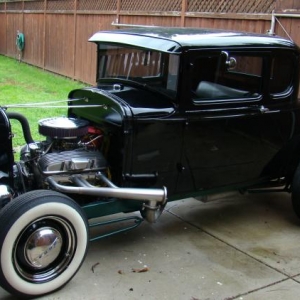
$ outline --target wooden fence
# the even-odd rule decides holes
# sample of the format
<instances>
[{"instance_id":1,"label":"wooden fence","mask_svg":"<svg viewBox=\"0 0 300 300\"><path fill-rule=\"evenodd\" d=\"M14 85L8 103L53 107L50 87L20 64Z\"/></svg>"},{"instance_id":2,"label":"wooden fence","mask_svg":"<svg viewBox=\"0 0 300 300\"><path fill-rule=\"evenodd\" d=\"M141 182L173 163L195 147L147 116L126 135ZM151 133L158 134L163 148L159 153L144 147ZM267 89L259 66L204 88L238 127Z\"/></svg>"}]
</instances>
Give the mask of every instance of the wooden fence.
<instances>
[{"instance_id":1,"label":"wooden fence","mask_svg":"<svg viewBox=\"0 0 300 300\"><path fill-rule=\"evenodd\" d=\"M19 54L16 45L16 35L18 30L25 34L25 47L21 57L23 61L41 68L81 81L91 84L95 83L96 64L96 48L94 44L88 43L88 38L96 31L115 28L123 24L132 25L165 26L199 27L241 30L251 32L265 33L270 30L284 36L289 36L300 44L300 38L297 34L300 26L299 12L300 8L299 0L157 0L150 1L146 0L70 0L6 1L0 0L0 54L18 58Z\"/></svg>"}]
</instances>

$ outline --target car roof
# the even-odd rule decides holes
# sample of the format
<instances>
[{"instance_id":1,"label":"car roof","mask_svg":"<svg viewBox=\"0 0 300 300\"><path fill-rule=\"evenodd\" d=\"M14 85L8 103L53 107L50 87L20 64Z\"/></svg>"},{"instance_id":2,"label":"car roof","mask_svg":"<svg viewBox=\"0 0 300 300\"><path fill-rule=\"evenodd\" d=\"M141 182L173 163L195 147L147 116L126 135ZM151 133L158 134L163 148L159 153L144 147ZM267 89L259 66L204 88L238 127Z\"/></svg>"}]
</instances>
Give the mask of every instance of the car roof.
<instances>
[{"instance_id":1,"label":"car roof","mask_svg":"<svg viewBox=\"0 0 300 300\"><path fill-rule=\"evenodd\" d=\"M95 33L89 40L89 41L97 43L114 43L128 45L172 53L179 53L188 48L198 48L207 47L211 48L220 47L255 47L260 48L269 47L290 48L296 48L295 44L291 41L281 37L265 34L259 34L235 31L228 31L222 30L197 28L157 27L142 27L122 29L107 31L100 31Z\"/></svg>"}]
</instances>

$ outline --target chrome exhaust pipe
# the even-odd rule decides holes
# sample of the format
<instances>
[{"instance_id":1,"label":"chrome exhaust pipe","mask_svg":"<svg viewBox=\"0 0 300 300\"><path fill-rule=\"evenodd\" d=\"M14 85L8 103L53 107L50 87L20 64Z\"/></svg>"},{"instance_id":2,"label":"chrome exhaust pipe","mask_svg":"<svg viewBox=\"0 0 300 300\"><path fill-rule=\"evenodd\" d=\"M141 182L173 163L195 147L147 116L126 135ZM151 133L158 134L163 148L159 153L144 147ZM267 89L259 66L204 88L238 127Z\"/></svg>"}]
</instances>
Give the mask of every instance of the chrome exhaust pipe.
<instances>
[{"instance_id":1,"label":"chrome exhaust pipe","mask_svg":"<svg viewBox=\"0 0 300 300\"><path fill-rule=\"evenodd\" d=\"M159 189L133 188L120 188L115 185L105 176L100 172L96 174L96 178L100 180L108 186L106 187L97 187L91 184L80 175L71 175L69 179L75 186L67 186L60 184L55 180L55 176L50 176L46 178L47 183L51 186L51 188L60 192L94 196L103 197L113 197L119 199L127 199L141 201L143 202L143 207L141 211L141 214L148 222L153 223L157 220L163 211L165 206L167 202L167 191L166 187Z\"/></svg>"},{"instance_id":2,"label":"chrome exhaust pipe","mask_svg":"<svg viewBox=\"0 0 300 300\"><path fill-rule=\"evenodd\" d=\"M132 188L122 188L118 187L111 183L110 187L97 187L90 184L84 179L79 175L74 175L69 178L72 182L81 186L68 186L62 185L56 182L53 176L46 177L46 180L50 186L54 189L63 193L69 193L85 195L105 197L114 197L120 199L127 199L141 201L154 201L162 204L166 203L167 199L167 191L165 187L161 189ZM106 176L104 180L108 180Z\"/></svg>"}]
</instances>

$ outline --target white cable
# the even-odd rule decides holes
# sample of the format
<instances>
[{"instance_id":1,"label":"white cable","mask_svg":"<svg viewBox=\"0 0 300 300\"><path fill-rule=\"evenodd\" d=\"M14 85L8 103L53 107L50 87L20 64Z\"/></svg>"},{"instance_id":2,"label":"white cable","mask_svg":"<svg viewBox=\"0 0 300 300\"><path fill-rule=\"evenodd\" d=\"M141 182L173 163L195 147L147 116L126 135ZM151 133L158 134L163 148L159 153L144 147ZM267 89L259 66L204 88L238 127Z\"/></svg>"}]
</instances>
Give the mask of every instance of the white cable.
<instances>
[{"instance_id":1,"label":"white cable","mask_svg":"<svg viewBox=\"0 0 300 300\"><path fill-rule=\"evenodd\" d=\"M18 104L7 105L4 107L15 107L15 105L17 105L17 107L25 106L38 105L38 106L40 105L56 103L67 102L71 102L80 100L84 100L86 98L74 98L74 99L58 100L46 102L39 102L24 104L25 103L21 104Z\"/></svg>"},{"instance_id":2,"label":"white cable","mask_svg":"<svg viewBox=\"0 0 300 300\"><path fill-rule=\"evenodd\" d=\"M52 105L54 106L43 106L39 107L39 109L50 108L84 108L97 107L101 107L105 108L107 106L105 105L80 105L62 106L58 106ZM18 104L14 105L2 106L4 108L36 108L36 105L31 104L23 105L19 105Z\"/></svg>"}]
</instances>

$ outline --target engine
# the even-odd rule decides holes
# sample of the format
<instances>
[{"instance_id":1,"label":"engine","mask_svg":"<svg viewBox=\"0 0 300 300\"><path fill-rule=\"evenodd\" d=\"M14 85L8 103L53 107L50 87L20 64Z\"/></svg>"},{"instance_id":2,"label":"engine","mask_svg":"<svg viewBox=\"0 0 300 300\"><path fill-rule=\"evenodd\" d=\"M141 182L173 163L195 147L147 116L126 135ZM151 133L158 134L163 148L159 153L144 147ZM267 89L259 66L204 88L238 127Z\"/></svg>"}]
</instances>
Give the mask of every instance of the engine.
<instances>
[{"instance_id":1,"label":"engine","mask_svg":"<svg viewBox=\"0 0 300 300\"><path fill-rule=\"evenodd\" d=\"M45 141L30 143L21 148L20 161L17 165L15 173L16 182L21 188L17 190L28 190L42 188L46 188L46 183L45 179L49 176L54 176L55 180L60 183L70 185L70 175L79 174L94 184L97 180L95 175L100 172L107 173L107 163L100 150L102 144L103 134L99 129L89 125L89 122L84 120L64 117L41 119L38 125L39 133L46 137Z\"/></svg>"},{"instance_id":2,"label":"engine","mask_svg":"<svg viewBox=\"0 0 300 300\"><path fill-rule=\"evenodd\" d=\"M0 210L21 194L38 189L49 189L68 195L80 205L95 202L108 203L126 199L138 201L143 212L143 217L153 223L161 213L167 203L167 192L165 187L158 189L120 186L116 185L118 174L113 164L111 173L103 153L109 153L116 147L107 148L113 141L112 131L106 132L83 119L62 117L39 120L38 129L40 134L45 136L45 140L37 142L33 140L27 119L19 113L7 112L0 107L0 155ZM21 123L26 144L20 151L20 161L15 161L13 155L11 126L9 120L16 119ZM119 156L114 156L117 161Z\"/></svg>"}]
</instances>

